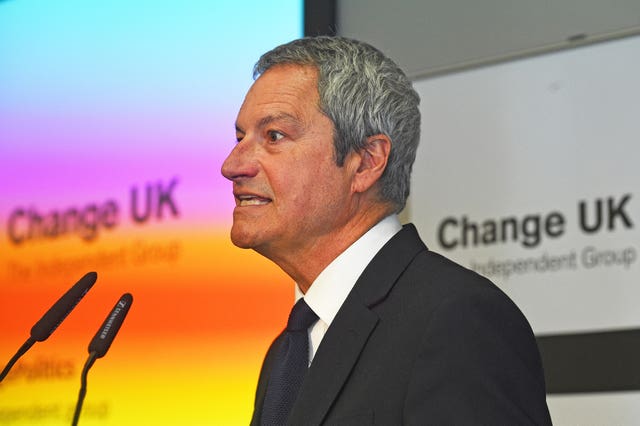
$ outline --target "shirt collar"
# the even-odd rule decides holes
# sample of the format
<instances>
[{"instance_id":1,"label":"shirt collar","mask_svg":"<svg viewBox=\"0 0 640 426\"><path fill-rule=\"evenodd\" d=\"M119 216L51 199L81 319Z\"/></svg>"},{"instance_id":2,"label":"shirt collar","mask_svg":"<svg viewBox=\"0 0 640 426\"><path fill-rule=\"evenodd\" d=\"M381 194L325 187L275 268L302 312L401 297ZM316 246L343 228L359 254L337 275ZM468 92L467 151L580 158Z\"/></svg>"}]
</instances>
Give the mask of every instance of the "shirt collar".
<instances>
[{"instance_id":1,"label":"shirt collar","mask_svg":"<svg viewBox=\"0 0 640 426\"><path fill-rule=\"evenodd\" d=\"M329 326L359 277L375 255L402 227L397 216L393 214L380 221L331 262L318 276L312 284L306 294L302 293L296 284L295 289L295 301L304 296L306 302L324 323Z\"/></svg>"}]
</instances>

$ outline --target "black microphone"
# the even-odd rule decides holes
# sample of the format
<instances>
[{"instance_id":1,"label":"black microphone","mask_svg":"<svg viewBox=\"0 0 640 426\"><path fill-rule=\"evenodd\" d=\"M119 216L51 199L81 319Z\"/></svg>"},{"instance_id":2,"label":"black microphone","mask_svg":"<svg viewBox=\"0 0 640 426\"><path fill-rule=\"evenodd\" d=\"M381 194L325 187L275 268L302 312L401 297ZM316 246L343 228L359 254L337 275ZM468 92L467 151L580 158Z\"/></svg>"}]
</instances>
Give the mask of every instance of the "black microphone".
<instances>
[{"instance_id":1,"label":"black microphone","mask_svg":"<svg viewBox=\"0 0 640 426\"><path fill-rule=\"evenodd\" d=\"M89 290L97 280L97 272L90 272L86 274L61 297L43 316L31 329L30 336L11 359L0 374L0 382L3 380L17 360L32 347L36 341L42 342L49 337L69 314Z\"/></svg>"},{"instance_id":2,"label":"black microphone","mask_svg":"<svg viewBox=\"0 0 640 426\"><path fill-rule=\"evenodd\" d=\"M31 337L36 341L42 342L47 339L60 324L69 314L89 290L97 280L97 272L90 272L86 274L54 304L35 325L31 328Z\"/></svg>"},{"instance_id":3,"label":"black microphone","mask_svg":"<svg viewBox=\"0 0 640 426\"><path fill-rule=\"evenodd\" d=\"M90 343L88 349L89 353L96 353L95 358L100 358L104 356L108 350L121 326L129 310L133 300L131 293L127 293L122 295Z\"/></svg>"},{"instance_id":4,"label":"black microphone","mask_svg":"<svg viewBox=\"0 0 640 426\"><path fill-rule=\"evenodd\" d=\"M84 398L86 394L88 372L95 360L104 356L110 347L124 320L132 304L133 298L130 293L125 293L120 298L109 314L96 334L91 341L88 347L89 356L83 368L81 375L81 386L72 422L72 426L76 426L78 422Z\"/></svg>"}]
</instances>

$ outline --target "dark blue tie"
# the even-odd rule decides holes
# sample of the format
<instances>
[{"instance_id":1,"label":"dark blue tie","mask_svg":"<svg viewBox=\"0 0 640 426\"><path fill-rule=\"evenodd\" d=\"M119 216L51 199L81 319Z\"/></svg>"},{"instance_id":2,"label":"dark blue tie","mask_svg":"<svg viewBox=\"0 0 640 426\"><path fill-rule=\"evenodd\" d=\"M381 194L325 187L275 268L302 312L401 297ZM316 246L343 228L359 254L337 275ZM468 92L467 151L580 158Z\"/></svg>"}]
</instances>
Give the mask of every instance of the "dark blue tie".
<instances>
[{"instance_id":1,"label":"dark blue tie","mask_svg":"<svg viewBox=\"0 0 640 426\"><path fill-rule=\"evenodd\" d=\"M261 425L266 426L280 426L285 425L308 368L309 356L308 328L319 318L301 297L294 306L289 316L288 323L275 356L267 388L262 410Z\"/></svg>"}]
</instances>

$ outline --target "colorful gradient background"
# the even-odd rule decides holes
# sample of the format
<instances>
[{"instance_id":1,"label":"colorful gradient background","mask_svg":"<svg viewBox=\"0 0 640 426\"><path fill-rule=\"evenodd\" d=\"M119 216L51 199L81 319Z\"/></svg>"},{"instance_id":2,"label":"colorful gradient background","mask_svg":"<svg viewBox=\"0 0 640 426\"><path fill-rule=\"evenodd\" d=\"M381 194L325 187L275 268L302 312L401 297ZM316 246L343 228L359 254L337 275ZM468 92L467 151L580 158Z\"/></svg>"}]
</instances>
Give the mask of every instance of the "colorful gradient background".
<instances>
[{"instance_id":1,"label":"colorful gradient background","mask_svg":"<svg viewBox=\"0 0 640 426\"><path fill-rule=\"evenodd\" d=\"M0 1L0 364L4 365L29 335L30 328L59 296L88 271L98 271L98 282L49 340L35 345L15 366L0 387L0 425L69 425L80 386L80 374L89 342L121 294L131 292L135 298L132 308L109 353L91 368L80 425L229 425L249 423L258 371L265 349L284 323L294 293L287 276L255 253L233 247L228 238L233 200L229 183L219 175L221 163L234 144L234 118L251 80L251 69L260 54L277 45L302 35L302 4L301 0L259 1L83 1L41 2L22 0ZM88 241L72 230L53 237L30 238L17 245L9 239L10 216L18 209L32 209L42 215L96 205L100 209L108 200L118 205L117 223L109 229L99 225L96 236ZM147 194L155 201L157 186L168 192L178 212L173 215L167 203L140 224L132 219L132 192L137 192L137 211L144 213ZM18 231L23 234L28 222L18 221Z\"/></svg>"}]
</instances>

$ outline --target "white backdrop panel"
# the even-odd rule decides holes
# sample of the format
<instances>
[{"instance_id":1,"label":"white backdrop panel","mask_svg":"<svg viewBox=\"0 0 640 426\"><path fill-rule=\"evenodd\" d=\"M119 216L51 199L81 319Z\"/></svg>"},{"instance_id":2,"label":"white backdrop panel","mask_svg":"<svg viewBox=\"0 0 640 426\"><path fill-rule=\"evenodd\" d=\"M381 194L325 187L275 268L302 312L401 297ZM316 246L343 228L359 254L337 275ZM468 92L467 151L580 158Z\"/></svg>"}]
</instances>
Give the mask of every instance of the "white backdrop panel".
<instances>
[{"instance_id":1,"label":"white backdrop panel","mask_svg":"<svg viewBox=\"0 0 640 426\"><path fill-rule=\"evenodd\" d=\"M523 310L537 334L640 327L640 280L638 255L640 205L640 37L632 37L418 81L414 84L421 96L422 136L414 173L408 214L432 248L489 277L507 292Z\"/></svg>"}]
</instances>

